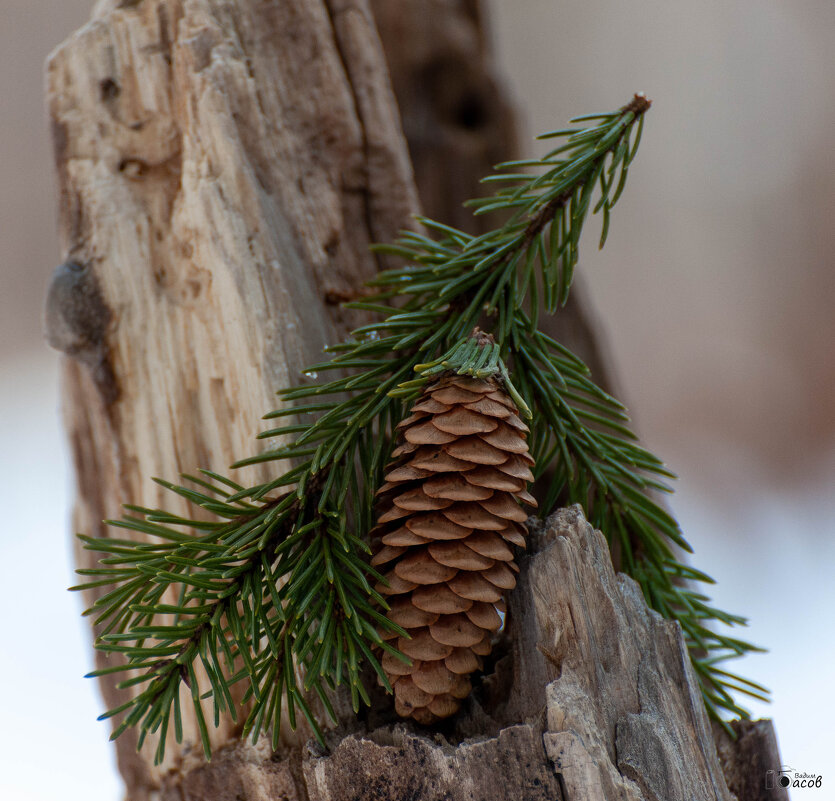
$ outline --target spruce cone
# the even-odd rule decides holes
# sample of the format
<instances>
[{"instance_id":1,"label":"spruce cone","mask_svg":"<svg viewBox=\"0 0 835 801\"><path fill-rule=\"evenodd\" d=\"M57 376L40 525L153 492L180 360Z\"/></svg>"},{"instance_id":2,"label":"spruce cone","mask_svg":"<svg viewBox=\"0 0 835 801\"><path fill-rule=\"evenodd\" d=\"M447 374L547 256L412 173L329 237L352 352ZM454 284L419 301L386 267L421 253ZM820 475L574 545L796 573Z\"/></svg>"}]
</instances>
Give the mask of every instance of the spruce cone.
<instances>
[{"instance_id":1,"label":"spruce cone","mask_svg":"<svg viewBox=\"0 0 835 801\"><path fill-rule=\"evenodd\" d=\"M505 593L516 585L512 546L525 546L527 515L518 503L537 504L526 488L533 477L526 439L527 426L518 418L517 409L499 381L448 374L427 386L408 418L399 423L400 441L378 494L380 498L378 524L372 533L373 565L385 573L390 586L376 586L392 605L387 617L409 631L411 640L387 634L412 661L411 667L384 652L381 663L394 690L396 713L425 725L454 714L471 689L469 674L482 666L482 657L490 653L492 635L501 627Z\"/></svg>"}]
</instances>

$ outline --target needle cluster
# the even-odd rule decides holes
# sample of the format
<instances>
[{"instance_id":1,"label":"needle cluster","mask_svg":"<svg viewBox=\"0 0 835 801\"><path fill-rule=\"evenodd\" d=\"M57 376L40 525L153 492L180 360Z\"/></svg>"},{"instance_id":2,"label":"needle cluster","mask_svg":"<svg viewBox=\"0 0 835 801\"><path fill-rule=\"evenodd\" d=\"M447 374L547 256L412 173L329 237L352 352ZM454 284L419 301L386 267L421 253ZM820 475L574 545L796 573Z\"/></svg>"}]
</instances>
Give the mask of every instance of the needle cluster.
<instances>
[{"instance_id":1,"label":"needle cluster","mask_svg":"<svg viewBox=\"0 0 835 801\"><path fill-rule=\"evenodd\" d=\"M391 456L397 426L429 381L450 373L498 380L528 422L540 512L547 515L559 504L582 503L590 520L619 552L622 568L639 582L652 609L681 623L710 714L745 714L734 699L737 692L760 696L764 689L720 668L722 662L755 648L718 630L716 624L741 625L745 620L712 607L700 588L712 579L681 561L677 553L691 550L674 520L657 498L673 474L637 443L623 406L596 385L582 361L539 329L539 313L557 314L570 292L582 229L590 213L602 213L601 247L639 142L649 101L638 95L620 110L573 120L580 125L542 135L556 144L543 158L504 163L485 181L500 186L494 195L471 202L478 215L500 212L504 223L477 237L424 218L424 233L409 232L377 250L402 258L404 266L377 274L363 299L347 304L375 318L328 351L328 360L310 367L306 384L280 391L280 407L266 415L271 427L260 435L271 446L237 465L269 462L276 467L272 480L248 488L210 469L182 477L182 483L158 482L197 507L193 518L135 506L110 524L140 537L81 537L86 548L103 554L98 567L80 571L99 597L86 613L95 617L98 649L113 656L112 665L90 675L124 672L125 702L101 717L120 716L112 737L137 726L140 746L150 734L156 739L156 760L162 761L168 736L182 739L182 702L193 704L207 758L211 755L207 720L244 713L243 732L254 740L267 731L277 746L282 717L294 728L301 713L321 738L320 716L335 717L330 694L347 684L355 710L370 700L360 673L369 664L385 688L392 689L379 659L404 658L395 644L410 635L387 614L385 579L370 563L369 533L374 525L375 496ZM470 334L479 325L491 333L496 343L477 348Z\"/></svg>"}]
</instances>

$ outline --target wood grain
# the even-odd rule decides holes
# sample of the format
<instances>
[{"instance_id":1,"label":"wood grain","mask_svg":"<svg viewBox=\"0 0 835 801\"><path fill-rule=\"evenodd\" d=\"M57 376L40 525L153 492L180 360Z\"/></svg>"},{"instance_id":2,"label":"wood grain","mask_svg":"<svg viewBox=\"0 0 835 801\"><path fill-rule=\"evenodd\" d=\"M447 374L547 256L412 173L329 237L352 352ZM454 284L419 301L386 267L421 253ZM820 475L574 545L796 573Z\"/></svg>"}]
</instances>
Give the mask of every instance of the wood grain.
<instances>
[{"instance_id":1,"label":"wood grain","mask_svg":"<svg viewBox=\"0 0 835 801\"><path fill-rule=\"evenodd\" d=\"M274 390L289 383L353 322L329 299L351 293L378 269L368 245L392 238L418 208L410 166L373 21L364 2L146 0L135 4L98 3L92 21L51 55L48 65L48 96L60 190L60 229L66 261L81 268L72 273L86 293L100 298L97 321L74 313L65 303L67 294L53 289L49 325L52 342L84 359L65 359L63 370L65 424L72 444L78 485L74 529L101 536L103 517L119 517L121 502L177 508L173 498L151 482L150 475L171 479L200 467L220 468L255 451L260 417L275 405ZM132 787L154 786L162 773L136 756L131 732L117 742L121 770ZM170 747L162 772L179 763L195 747L194 721L187 721L184 748ZM226 724L212 735L219 746L236 733ZM110 680L101 682L109 706L119 697ZM258 481L265 469L242 470L240 481ZM79 566L91 566L97 556L79 551Z\"/></svg>"}]
</instances>

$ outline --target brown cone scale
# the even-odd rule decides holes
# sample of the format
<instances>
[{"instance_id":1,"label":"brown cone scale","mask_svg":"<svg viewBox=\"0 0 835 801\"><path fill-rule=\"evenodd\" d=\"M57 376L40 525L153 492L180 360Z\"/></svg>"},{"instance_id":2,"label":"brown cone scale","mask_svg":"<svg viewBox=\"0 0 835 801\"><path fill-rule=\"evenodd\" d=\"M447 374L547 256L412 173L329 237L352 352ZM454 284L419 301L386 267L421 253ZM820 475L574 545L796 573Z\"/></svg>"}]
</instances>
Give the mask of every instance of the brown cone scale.
<instances>
[{"instance_id":1,"label":"brown cone scale","mask_svg":"<svg viewBox=\"0 0 835 801\"><path fill-rule=\"evenodd\" d=\"M512 546L525 546L525 512L520 504L536 505L526 488L532 476L526 438L528 430L501 381L448 374L428 385L398 428L399 439L378 494L378 524L372 533L373 564L385 574L390 585L378 585L391 607L387 617L409 631L411 639L385 636L413 661L410 666L384 653L381 662L395 693L395 710L425 725L455 714L471 689L469 676L490 652L493 634L500 628L506 593L516 584Z\"/></svg>"}]
</instances>

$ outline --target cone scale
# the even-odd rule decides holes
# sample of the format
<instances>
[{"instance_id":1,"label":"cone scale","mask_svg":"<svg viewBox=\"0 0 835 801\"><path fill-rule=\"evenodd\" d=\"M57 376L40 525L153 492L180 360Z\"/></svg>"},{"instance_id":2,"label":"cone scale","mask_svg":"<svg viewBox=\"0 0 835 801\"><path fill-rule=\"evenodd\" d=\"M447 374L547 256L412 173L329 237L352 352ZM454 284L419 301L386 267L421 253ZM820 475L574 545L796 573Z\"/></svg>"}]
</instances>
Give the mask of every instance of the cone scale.
<instances>
[{"instance_id":1,"label":"cone scale","mask_svg":"<svg viewBox=\"0 0 835 801\"><path fill-rule=\"evenodd\" d=\"M533 478L526 439L528 430L499 378L473 378L449 373L428 384L406 418L398 426L398 443L378 493L378 519L372 534L372 565L385 574L388 584L376 587L391 604L386 616L409 632L409 639L385 633L412 662L411 666L384 652L381 664L393 688L397 713L426 725L455 714L471 689L470 674L482 667L482 658L490 653L493 636L501 627L506 593L515 586L517 569L512 548L525 546L527 514L520 504L537 505L526 486Z\"/></svg>"}]
</instances>

